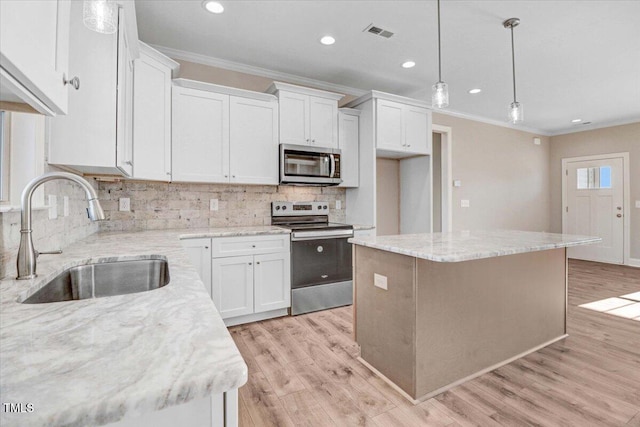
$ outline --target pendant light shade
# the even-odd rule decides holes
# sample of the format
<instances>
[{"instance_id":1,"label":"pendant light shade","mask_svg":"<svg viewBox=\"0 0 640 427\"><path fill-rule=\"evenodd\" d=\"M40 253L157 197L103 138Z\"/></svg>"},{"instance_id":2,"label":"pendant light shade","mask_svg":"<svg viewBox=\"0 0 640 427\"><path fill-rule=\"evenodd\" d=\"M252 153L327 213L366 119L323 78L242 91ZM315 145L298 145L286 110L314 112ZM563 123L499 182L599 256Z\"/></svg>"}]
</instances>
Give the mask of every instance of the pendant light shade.
<instances>
[{"instance_id":1,"label":"pendant light shade","mask_svg":"<svg viewBox=\"0 0 640 427\"><path fill-rule=\"evenodd\" d=\"M112 34L116 32L118 28L118 5L112 0L84 0L83 7L83 21L85 26L91 30L99 33L108 34Z\"/></svg>"},{"instance_id":2,"label":"pendant light shade","mask_svg":"<svg viewBox=\"0 0 640 427\"><path fill-rule=\"evenodd\" d=\"M439 75L438 82L432 86L432 107L437 108L446 108L449 104L449 100L448 85L442 81L441 72L441 35L440 12L440 0L437 0L438 31L438 57Z\"/></svg>"},{"instance_id":3,"label":"pendant light shade","mask_svg":"<svg viewBox=\"0 0 640 427\"><path fill-rule=\"evenodd\" d=\"M513 83L513 101L509 107L509 112L508 116L511 123L516 124L522 123L524 119L523 111L523 107L521 103L517 102L516 95L516 82L515 59L514 37L513 33L513 29L520 24L520 20L517 18L511 18L503 22L504 28L510 29L511 35L512 61Z\"/></svg>"}]
</instances>

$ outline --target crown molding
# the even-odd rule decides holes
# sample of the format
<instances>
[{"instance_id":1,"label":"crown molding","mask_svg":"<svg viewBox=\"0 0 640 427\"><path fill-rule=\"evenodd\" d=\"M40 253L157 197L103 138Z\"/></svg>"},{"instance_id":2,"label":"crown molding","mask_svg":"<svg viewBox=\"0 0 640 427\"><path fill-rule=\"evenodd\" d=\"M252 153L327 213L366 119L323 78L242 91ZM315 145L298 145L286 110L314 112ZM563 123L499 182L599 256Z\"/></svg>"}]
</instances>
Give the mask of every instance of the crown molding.
<instances>
[{"instance_id":1,"label":"crown molding","mask_svg":"<svg viewBox=\"0 0 640 427\"><path fill-rule=\"evenodd\" d=\"M640 117L635 118L618 120L613 120L606 122L599 123L596 125L575 125L575 128L571 128L560 130L555 131L549 134L552 136L558 136L562 135L588 131L617 126L625 125L629 124L640 123Z\"/></svg>"},{"instance_id":2,"label":"crown molding","mask_svg":"<svg viewBox=\"0 0 640 427\"><path fill-rule=\"evenodd\" d=\"M186 51L151 44L150 46L164 54L172 58L220 68L228 70L270 78L277 81L285 81L289 83L297 84L335 92L358 96L364 95L367 91L342 85L327 82L263 68L239 63L231 61Z\"/></svg>"},{"instance_id":3,"label":"crown molding","mask_svg":"<svg viewBox=\"0 0 640 427\"><path fill-rule=\"evenodd\" d=\"M553 136L550 132L540 129L519 125L514 125L510 123L478 116L472 114L464 113L448 109L444 110L440 109L432 109L433 113L451 116L470 120L493 125L530 133L542 136Z\"/></svg>"}]
</instances>

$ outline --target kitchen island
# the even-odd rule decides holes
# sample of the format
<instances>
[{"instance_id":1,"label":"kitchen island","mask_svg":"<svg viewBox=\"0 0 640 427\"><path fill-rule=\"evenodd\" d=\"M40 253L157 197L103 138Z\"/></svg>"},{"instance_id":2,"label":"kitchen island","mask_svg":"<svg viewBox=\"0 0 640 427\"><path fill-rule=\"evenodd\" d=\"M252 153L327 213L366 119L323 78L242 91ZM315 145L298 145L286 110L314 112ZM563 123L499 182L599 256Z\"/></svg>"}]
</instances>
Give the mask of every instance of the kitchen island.
<instances>
[{"instance_id":1,"label":"kitchen island","mask_svg":"<svg viewBox=\"0 0 640 427\"><path fill-rule=\"evenodd\" d=\"M252 236L290 233L282 228L265 226L212 229L97 233L66 247L61 255L40 258L37 278L30 280L0 280L0 393L3 406L0 416L1 426L94 426L115 423L117 427L229 425L237 424L237 389L247 381L247 367L201 280L183 248L180 239L203 237ZM170 279L169 285L151 291L115 296L39 304L21 303L64 270L79 265L139 259L163 259L168 262Z\"/></svg>"},{"instance_id":2,"label":"kitchen island","mask_svg":"<svg viewBox=\"0 0 640 427\"><path fill-rule=\"evenodd\" d=\"M403 235L349 239L354 245L354 337L361 348L361 361L376 371L414 403L427 399L463 382L496 368L566 337L567 272L566 247L600 241L597 237L503 230Z\"/></svg>"}]
</instances>

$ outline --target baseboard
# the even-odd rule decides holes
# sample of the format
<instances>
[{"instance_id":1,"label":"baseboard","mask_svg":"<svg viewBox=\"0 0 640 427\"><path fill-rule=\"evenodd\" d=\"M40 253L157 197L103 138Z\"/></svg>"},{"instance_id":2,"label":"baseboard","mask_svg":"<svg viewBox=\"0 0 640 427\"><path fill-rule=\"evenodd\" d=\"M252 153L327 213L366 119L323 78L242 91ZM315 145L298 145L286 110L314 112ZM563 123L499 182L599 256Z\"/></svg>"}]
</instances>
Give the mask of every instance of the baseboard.
<instances>
[{"instance_id":1,"label":"baseboard","mask_svg":"<svg viewBox=\"0 0 640 427\"><path fill-rule=\"evenodd\" d=\"M223 319L224 323L228 327L248 323L255 322L288 315L288 307L283 309L279 309L266 312L258 313L235 317L231 318Z\"/></svg>"},{"instance_id":2,"label":"baseboard","mask_svg":"<svg viewBox=\"0 0 640 427\"><path fill-rule=\"evenodd\" d=\"M640 259L636 258L629 258L627 264L628 266L640 268Z\"/></svg>"},{"instance_id":3,"label":"baseboard","mask_svg":"<svg viewBox=\"0 0 640 427\"><path fill-rule=\"evenodd\" d=\"M488 372L492 371L537 351L554 343L568 337L568 334L564 334L558 337L523 352L510 358L488 367L468 376L453 382L447 385L426 394L415 399L413 398L379 371L359 356L357 359L397 391L404 397L413 404L416 405L459 385L482 375Z\"/></svg>"}]
</instances>

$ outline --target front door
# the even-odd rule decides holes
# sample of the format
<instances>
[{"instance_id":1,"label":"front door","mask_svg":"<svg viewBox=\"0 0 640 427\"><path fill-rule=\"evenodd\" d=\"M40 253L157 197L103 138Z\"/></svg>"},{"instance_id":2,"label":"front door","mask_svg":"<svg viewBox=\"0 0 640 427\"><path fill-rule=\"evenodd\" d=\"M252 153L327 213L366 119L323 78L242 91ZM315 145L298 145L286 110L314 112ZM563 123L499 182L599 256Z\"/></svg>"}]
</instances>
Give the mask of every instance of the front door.
<instances>
[{"instance_id":1,"label":"front door","mask_svg":"<svg viewBox=\"0 0 640 427\"><path fill-rule=\"evenodd\" d=\"M566 200L567 204L564 209L564 233L597 236L602 238L601 243L568 248L568 257L610 263L617 263L622 264L624 260L624 249L623 160L622 157L579 161L567 161L565 172Z\"/></svg>"}]
</instances>

